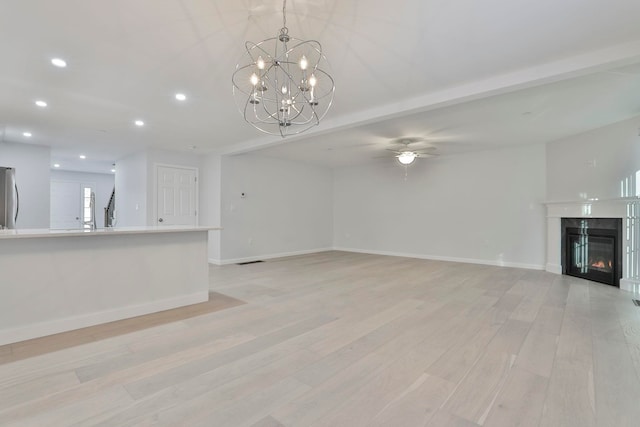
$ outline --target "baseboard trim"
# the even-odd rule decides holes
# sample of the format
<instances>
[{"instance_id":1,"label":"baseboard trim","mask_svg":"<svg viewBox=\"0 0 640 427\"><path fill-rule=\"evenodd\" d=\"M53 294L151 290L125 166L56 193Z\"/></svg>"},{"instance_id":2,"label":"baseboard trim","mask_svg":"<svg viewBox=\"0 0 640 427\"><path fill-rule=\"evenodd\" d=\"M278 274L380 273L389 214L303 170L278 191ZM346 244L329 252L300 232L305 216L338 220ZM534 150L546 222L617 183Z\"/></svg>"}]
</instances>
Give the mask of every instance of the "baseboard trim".
<instances>
[{"instance_id":1,"label":"baseboard trim","mask_svg":"<svg viewBox=\"0 0 640 427\"><path fill-rule=\"evenodd\" d=\"M632 278L634 279L626 278L621 278L620 281L620 289L629 292L633 293L637 295L640 295L640 278Z\"/></svg>"},{"instance_id":2,"label":"baseboard trim","mask_svg":"<svg viewBox=\"0 0 640 427\"><path fill-rule=\"evenodd\" d=\"M302 255L306 255L315 253L319 253L334 250L333 248L318 248L306 250L287 252L271 254L266 254L240 258L219 260L221 259L208 259L208 263L216 265L222 265L235 264L243 262L248 262L262 260L279 258Z\"/></svg>"},{"instance_id":3,"label":"baseboard trim","mask_svg":"<svg viewBox=\"0 0 640 427\"><path fill-rule=\"evenodd\" d=\"M272 254L260 255L248 257L222 260L209 258L208 263L219 266L239 263L301 255L325 252L334 250L338 251L376 255L390 256L433 260L474 264L538 270L545 270L545 265L508 262L490 260L450 257L409 253L386 251L369 250L341 247L335 247L331 248L322 248L307 250Z\"/></svg>"},{"instance_id":4,"label":"baseboard trim","mask_svg":"<svg viewBox=\"0 0 640 427\"><path fill-rule=\"evenodd\" d=\"M377 255L401 257L423 259L430 260L454 262L464 263L485 265L505 267L529 269L534 270L545 270L545 265L519 263L498 261L491 260L451 257L419 254L405 253L386 251L367 250L352 248L336 247L332 250L357 253Z\"/></svg>"},{"instance_id":5,"label":"baseboard trim","mask_svg":"<svg viewBox=\"0 0 640 427\"><path fill-rule=\"evenodd\" d=\"M139 316L208 301L208 290L191 294L140 304L88 314L48 321L22 327L0 330L0 345L4 345L83 328Z\"/></svg>"},{"instance_id":6,"label":"baseboard trim","mask_svg":"<svg viewBox=\"0 0 640 427\"><path fill-rule=\"evenodd\" d=\"M562 266L557 264L547 263L545 267L545 270L548 272L556 274L562 274Z\"/></svg>"}]
</instances>

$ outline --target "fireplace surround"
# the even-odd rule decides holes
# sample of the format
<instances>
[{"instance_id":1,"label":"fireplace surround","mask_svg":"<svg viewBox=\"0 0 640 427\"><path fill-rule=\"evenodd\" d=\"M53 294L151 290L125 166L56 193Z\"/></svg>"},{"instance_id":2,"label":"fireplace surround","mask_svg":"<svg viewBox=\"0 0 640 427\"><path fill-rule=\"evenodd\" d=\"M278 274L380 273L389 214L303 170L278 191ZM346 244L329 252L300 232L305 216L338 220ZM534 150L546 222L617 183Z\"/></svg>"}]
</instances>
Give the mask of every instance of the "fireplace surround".
<instances>
[{"instance_id":1,"label":"fireplace surround","mask_svg":"<svg viewBox=\"0 0 640 427\"><path fill-rule=\"evenodd\" d=\"M607 246L616 245L619 251L616 264L611 266L618 269L615 273L620 289L640 294L640 198L634 197L621 197L609 199L587 199L572 201L545 201L547 213L547 232L546 271L558 274L566 273L565 267L567 254L565 254L567 234L563 229L563 219L570 219L568 228L580 228L580 221L585 221L591 231L600 230L611 230L611 226L603 226L599 219L615 219L619 221L621 231L614 244L606 234L596 239L592 239L590 243L595 243L594 249L602 249ZM577 232L572 238L573 244L584 245L585 241ZM588 256L574 266L579 270L584 268L584 261L589 262ZM594 264L600 265L597 259ZM603 261L606 266L608 262Z\"/></svg>"}]
</instances>

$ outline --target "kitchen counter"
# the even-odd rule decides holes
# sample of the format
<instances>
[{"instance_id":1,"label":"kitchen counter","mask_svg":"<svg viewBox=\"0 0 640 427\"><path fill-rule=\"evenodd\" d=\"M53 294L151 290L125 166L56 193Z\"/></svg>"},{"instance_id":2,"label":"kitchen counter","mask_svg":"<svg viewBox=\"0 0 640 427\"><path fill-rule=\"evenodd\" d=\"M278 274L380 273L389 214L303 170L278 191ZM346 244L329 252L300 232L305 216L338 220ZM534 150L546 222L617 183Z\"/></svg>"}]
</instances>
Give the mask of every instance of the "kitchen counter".
<instances>
[{"instance_id":1,"label":"kitchen counter","mask_svg":"<svg viewBox=\"0 0 640 427\"><path fill-rule=\"evenodd\" d=\"M208 300L209 286L207 247L209 230L220 230L216 227L160 226L156 227L125 227L91 230L0 230L0 345L6 344L206 301Z\"/></svg>"},{"instance_id":2,"label":"kitchen counter","mask_svg":"<svg viewBox=\"0 0 640 427\"><path fill-rule=\"evenodd\" d=\"M89 229L6 229L0 230L0 239L23 238L46 237L56 237L110 235L152 233L168 233L192 231L213 230L220 230L220 227L188 226L141 226L139 227L132 227L102 228L93 230Z\"/></svg>"}]
</instances>

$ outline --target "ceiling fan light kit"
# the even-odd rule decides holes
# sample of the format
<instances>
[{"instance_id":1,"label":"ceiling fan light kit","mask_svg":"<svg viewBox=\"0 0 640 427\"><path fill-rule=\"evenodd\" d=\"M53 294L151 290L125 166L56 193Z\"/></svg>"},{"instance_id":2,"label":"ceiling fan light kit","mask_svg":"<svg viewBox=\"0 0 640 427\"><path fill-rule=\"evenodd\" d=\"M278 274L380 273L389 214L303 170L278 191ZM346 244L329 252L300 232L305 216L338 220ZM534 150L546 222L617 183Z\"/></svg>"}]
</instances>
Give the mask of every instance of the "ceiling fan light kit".
<instances>
[{"instance_id":1,"label":"ceiling fan light kit","mask_svg":"<svg viewBox=\"0 0 640 427\"><path fill-rule=\"evenodd\" d=\"M299 40L290 36L286 24L286 0L284 0L282 12L283 16L283 25L278 36L255 43L247 41L245 45L246 51L232 76L234 99L244 119L250 124L264 133L283 136L298 134L318 125L329 109L332 103L335 89L334 81L328 71L328 63L319 42L314 40Z\"/></svg>"},{"instance_id":2,"label":"ceiling fan light kit","mask_svg":"<svg viewBox=\"0 0 640 427\"><path fill-rule=\"evenodd\" d=\"M434 147L426 147L420 150L414 150L409 148L410 144L423 141L421 138L402 138L397 140L392 141L392 144L402 144L403 146L400 150L389 149L387 150L396 153L396 158L400 164L407 166L412 165L417 157L430 157L437 156L430 151L437 149Z\"/></svg>"},{"instance_id":3,"label":"ceiling fan light kit","mask_svg":"<svg viewBox=\"0 0 640 427\"><path fill-rule=\"evenodd\" d=\"M418 155L414 152L410 151L405 151L396 156L399 162L404 165L408 165L412 164L415 160L417 156Z\"/></svg>"}]
</instances>

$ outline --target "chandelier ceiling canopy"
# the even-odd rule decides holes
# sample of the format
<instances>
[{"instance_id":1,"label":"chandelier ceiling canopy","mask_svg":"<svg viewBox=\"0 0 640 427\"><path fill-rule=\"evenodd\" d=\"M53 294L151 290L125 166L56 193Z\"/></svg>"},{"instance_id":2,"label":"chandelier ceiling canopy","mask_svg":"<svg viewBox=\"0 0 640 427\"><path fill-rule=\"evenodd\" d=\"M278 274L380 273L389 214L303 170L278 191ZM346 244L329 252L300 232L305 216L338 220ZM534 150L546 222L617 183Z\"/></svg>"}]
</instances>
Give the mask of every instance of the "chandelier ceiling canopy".
<instances>
[{"instance_id":1,"label":"chandelier ceiling canopy","mask_svg":"<svg viewBox=\"0 0 640 427\"><path fill-rule=\"evenodd\" d=\"M286 0L283 0L283 25L277 37L267 39L257 43L246 41L245 46L246 50L232 77L234 98L241 113L246 121L264 133L285 136L301 133L318 124L328 111L332 103L335 89L334 81L328 70L328 63L319 42L314 40L300 40L290 36L286 23Z\"/></svg>"}]
</instances>

